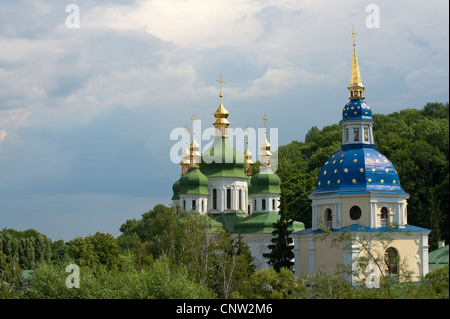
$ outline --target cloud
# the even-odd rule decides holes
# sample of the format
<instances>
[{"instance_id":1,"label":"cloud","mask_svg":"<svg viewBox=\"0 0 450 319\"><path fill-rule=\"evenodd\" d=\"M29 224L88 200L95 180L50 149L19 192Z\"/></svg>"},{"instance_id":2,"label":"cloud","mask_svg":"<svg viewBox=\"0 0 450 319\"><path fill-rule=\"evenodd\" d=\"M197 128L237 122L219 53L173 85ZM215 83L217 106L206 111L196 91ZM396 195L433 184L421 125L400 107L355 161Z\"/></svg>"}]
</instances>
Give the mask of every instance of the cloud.
<instances>
[{"instance_id":1,"label":"cloud","mask_svg":"<svg viewBox=\"0 0 450 319\"><path fill-rule=\"evenodd\" d=\"M7 134L6 130L2 129L4 130L0 130L0 143L4 140Z\"/></svg>"},{"instance_id":2,"label":"cloud","mask_svg":"<svg viewBox=\"0 0 450 319\"><path fill-rule=\"evenodd\" d=\"M230 0L220 1L200 0L196 1L176 0L166 0L164 1L140 1L134 6L119 6L113 7L101 6L92 11L87 23L88 27L101 26L117 29L126 30L130 29L143 30L163 40L172 42L181 46L196 46L204 48L227 44L235 46L244 45L259 36L262 29L258 21L254 18L253 13L259 10L260 6L251 1Z\"/></svg>"},{"instance_id":3,"label":"cloud","mask_svg":"<svg viewBox=\"0 0 450 319\"><path fill-rule=\"evenodd\" d=\"M448 91L449 83L448 72L440 67L436 67L429 65L427 67L415 70L409 73L405 76L405 83L410 92L415 95L419 94L423 96L438 95L444 94Z\"/></svg>"},{"instance_id":4,"label":"cloud","mask_svg":"<svg viewBox=\"0 0 450 319\"><path fill-rule=\"evenodd\" d=\"M283 143L302 139L313 124L319 127L339 122L342 105L347 101L352 49L350 31L353 23L356 27L358 56L368 99L376 112L390 113L406 107L422 107L426 102L448 98L448 2L440 0L420 1L377 1L381 11L381 29L365 28L367 2L351 0L343 5L339 1L255 0L124 0L111 2L100 0L80 0L81 25L80 29L67 29L65 25L67 3L52 0L30 1L1 1L0 8L0 134L1 140L0 190L9 194L41 194L114 193L135 196L170 196L172 183L179 175L179 166L169 161L170 129L184 126L194 112L205 123L203 128L210 127L218 104L218 87L215 80L221 72L227 81L224 91L224 99L233 127L260 126L262 113L267 112L272 127L279 127ZM39 207L40 214L48 209L59 209L43 201ZM14 203L1 213L13 217ZM94 205L82 207L86 214L95 213ZM95 228L107 212L105 208L94 223ZM72 222L83 223L74 212ZM30 201L29 212L35 209Z\"/></svg>"}]
</instances>

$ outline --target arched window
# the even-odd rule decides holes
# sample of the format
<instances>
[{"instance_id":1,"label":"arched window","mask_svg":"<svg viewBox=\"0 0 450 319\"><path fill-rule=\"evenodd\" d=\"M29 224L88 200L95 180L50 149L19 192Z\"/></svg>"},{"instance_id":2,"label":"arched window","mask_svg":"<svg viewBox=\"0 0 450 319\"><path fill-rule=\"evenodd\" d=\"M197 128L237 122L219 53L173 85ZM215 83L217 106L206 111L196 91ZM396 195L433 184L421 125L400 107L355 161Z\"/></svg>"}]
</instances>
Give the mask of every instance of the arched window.
<instances>
[{"instance_id":1,"label":"arched window","mask_svg":"<svg viewBox=\"0 0 450 319\"><path fill-rule=\"evenodd\" d=\"M272 208L275 212L276 208L276 203L275 199L272 199Z\"/></svg>"},{"instance_id":2,"label":"arched window","mask_svg":"<svg viewBox=\"0 0 450 319\"><path fill-rule=\"evenodd\" d=\"M327 208L325 212L325 216L326 226L329 228L333 227L332 226L332 210L329 208Z\"/></svg>"},{"instance_id":3,"label":"arched window","mask_svg":"<svg viewBox=\"0 0 450 319\"><path fill-rule=\"evenodd\" d=\"M257 207L257 202L255 198L254 202L254 206L253 210L256 211Z\"/></svg>"},{"instance_id":4,"label":"arched window","mask_svg":"<svg viewBox=\"0 0 450 319\"><path fill-rule=\"evenodd\" d=\"M231 209L231 189L227 189L226 192L227 197L227 201L226 205L227 209Z\"/></svg>"},{"instance_id":5,"label":"arched window","mask_svg":"<svg viewBox=\"0 0 450 319\"><path fill-rule=\"evenodd\" d=\"M265 199L262 199L262 210L266 210L266 203Z\"/></svg>"},{"instance_id":6,"label":"arched window","mask_svg":"<svg viewBox=\"0 0 450 319\"><path fill-rule=\"evenodd\" d=\"M353 206L352 208L351 206L350 213L350 217L352 220L356 220L360 219L361 215L361 210L359 206Z\"/></svg>"},{"instance_id":7,"label":"arched window","mask_svg":"<svg viewBox=\"0 0 450 319\"><path fill-rule=\"evenodd\" d=\"M204 200L202 200L201 203L201 212L204 212Z\"/></svg>"},{"instance_id":8,"label":"arched window","mask_svg":"<svg viewBox=\"0 0 450 319\"><path fill-rule=\"evenodd\" d=\"M364 142L368 142L369 140L368 128L364 128Z\"/></svg>"},{"instance_id":9,"label":"arched window","mask_svg":"<svg viewBox=\"0 0 450 319\"><path fill-rule=\"evenodd\" d=\"M238 196L239 198L238 197L239 205L239 210L242 210L242 190L239 190Z\"/></svg>"},{"instance_id":10,"label":"arched window","mask_svg":"<svg viewBox=\"0 0 450 319\"><path fill-rule=\"evenodd\" d=\"M382 207L381 212L381 226L384 227L388 226L388 215L389 211L388 208L384 207Z\"/></svg>"},{"instance_id":11,"label":"arched window","mask_svg":"<svg viewBox=\"0 0 450 319\"><path fill-rule=\"evenodd\" d=\"M385 251L385 260L387 267L386 273L389 274L397 274L398 272L399 257L398 252L395 248L391 247Z\"/></svg>"},{"instance_id":12,"label":"arched window","mask_svg":"<svg viewBox=\"0 0 450 319\"><path fill-rule=\"evenodd\" d=\"M213 209L217 209L217 189L213 189Z\"/></svg>"},{"instance_id":13,"label":"arched window","mask_svg":"<svg viewBox=\"0 0 450 319\"><path fill-rule=\"evenodd\" d=\"M354 141L359 141L359 128L354 128Z\"/></svg>"},{"instance_id":14,"label":"arched window","mask_svg":"<svg viewBox=\"0 0 450 319\"><path fill-rule=\"evenodd\" d=\"M183 209L186 210L186 202L187 201L183 200Z\"/></svg>"},{"instance_id":15,"label":"arched window","mask_svg":"<svg viewBox=\"0 0 450 319\"><path fill-rule=\"evenodd\" d=\"M192 210L195 210L196 208L196 200L192 200Z\"/></svg>"}]
</instances>

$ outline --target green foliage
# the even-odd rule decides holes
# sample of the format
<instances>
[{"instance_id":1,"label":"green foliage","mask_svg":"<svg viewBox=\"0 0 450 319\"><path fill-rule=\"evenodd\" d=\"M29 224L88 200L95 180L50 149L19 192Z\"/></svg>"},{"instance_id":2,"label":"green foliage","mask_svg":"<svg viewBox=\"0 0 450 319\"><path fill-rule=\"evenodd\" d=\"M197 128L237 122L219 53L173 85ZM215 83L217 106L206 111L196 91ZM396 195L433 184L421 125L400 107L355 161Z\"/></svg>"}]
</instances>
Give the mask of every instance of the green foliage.
<instances>
[{"instance_id":1,"label":"green foliage","mask_svg":"<svg viewBox=\"0 0 450 319\"><path fill-rule=\"evenodd\" d=\"M449 264L445 265L445 266L437 268L433 270L426 275L422 284L430 291L426 294L432 298L438 298L449 299Z\"/></svg>"},{"instance_id":2,"label":"green foliage","mask_svg":"<svg viewBox=\"0 0 450 319\"><path fill-rule=\"evenodd\" d=\"M220 298L229 298L231 293L237 289L243 280L247 279L255 270L252 257L248 247L242 240L242 235L232 237L229 232L221 232L216 235L217 240L215 247L216 251L212 256L212 267L214 274L213 280L210 283Z\"/></svg>"},{"instance_id":3,"label":"green foliage","mask_svg":"<svg viewBox=\"0 0 450 319\"><path fill-rule=\"evenodd\" d=\"M24 231L18 231L11 229L5 229L0 232L0 250L6 257L7 262L11 263L14 260L17 265L24 269L32 269L37 263L50 261L51 257L51 240L46 236L32 229Z\"/></svg>"},{"instance_id":4,"label":"green foliage","mask_svg":"<svg viewBox=\"0 0 450 319\"><path fill-rule=\"evenodd\" d=\"M273 237L271 240L273 244L267 245L271 252L262 255L268 259L268 264L272 266L278 273L282 267L291 270L294 264L293 260L294 256L293 247L293 241L289 234L293 231L289 229L293 223L293 220L288 212L285 197L281 194L280 203L280 208L279 215L280 217L277 222L273 224L275 229L272 233Z\"/></svg>"},{"instance_id":5,"label":"green foliage","mask_svg":"<svg viewBox=\"0 0 450 319\"><path fill-rule=\"evenodd\" d=\"M122 251L129 251L139 263L138 267L145 267L145 265L161 258L165 258L176 267L183 267L189 276L199 283L211 287L221 297L228 297L230 292L237 286L240 281L254 271L254 266L248 249L239 236L234 238L228 233L219 228L215 228L215 222L206 215L189 214L175 207L167 207L163 205L156 205L153 210L143 214L140 220L127 221L120 229L123 233L118 238Z\"/></svg>"},{"instance_id":6,"label":"green foliage","mask_svg":"<svg viewBox=\"0 0 450 319\"><path fill-rule=\"evenodd\" d=\"M183 268L173 269L167 260L158 260L145 270L137 271L131 266L119 272L112 272L102 265L98 267L95 272L89 267L84 266L80 267L80 288L67 288L66 279L68 275L65 271L65 267L58 266L51 263L42 264L35 271L30 283L26 289L25 297L35 299L181 299L214 298L215 296L209 289L192 281ZM135 261L127 262L132 265Z\"/></svg>"},{"instance_id":7,"label":"green foliage","mask_svg":"<svg viewBox=\"0 0 450 319\"><path fill-rule=\"evenodd\" d=\"M157 205L151 210L143 214L141 219L128 220L120 226L121 235L116 239L110 234L97 233L92 236L76 238L67 243L51 240L33 229L22 231L7 229L0 231L0 298L49 298L53 299L76 298L94 299L99 298L282 298L334 298L449 298L449 265L431 271L420 283L398 282L396 277L382 276L379 288L368 288L364 285L352 286L344 268L333 274L319 272L310 277L298 278L285 266L256 271L247 245L242 242L242 238L216 228L213 220L206 215L188 214L177 208ZM431 250L436 247L438 240L448 240L449 218L449 172L448 168L449 142L449 103L428 103L422 110L408 109L386 115L374 114L374 136L377 149L391 160L398 172L403 189L411 195L408 202L408 223L432 229L429 242ZM280 247L286 247L287 241L276 241L286 237L286 227L292 218L311 228L311 208L308 196L314 190L318 174L325 161L341 148L342 126L335 124L323 128L311 127L303 142L294 141L278 149L278 174L282 182L283 203L280 214L289 211L291 215L280 218L272 247L274 253L279 247L280 259L288 259ZM65 283L68 275L65 270L69 262L80 266L80 288L67 288ZM21 277L22 269L33 269L33 275L28 282ZM254 174L259 170L258 161L254 167Z\"/></svg>"},{"instance_id":8,"label":"green foliage","mask_svg":"<svg viewBox=\"0 0 450 319\"><path fill-rule=\"evenodd\" d=\"M95 235L91 235L85 238L81 237L77 237L68 243L68 254L74 263L80 266L86 266L94 269L101 265L106 266L108 270L117 271L120 266L120 250L116 239L110 234L106 234L98 232Z\"/></svg>"},{"instance_id":9,"label":"green foliage","mask_svg":"<svg viewBox=\"0 0 450 319\"><path fill-rule=\"evenodd\" d=\"M262 269L254 273L246 280L242 284L232 295L232 298L257 299L296 299L304 296L306 289L305 282L297 277L290 271L282 267L278 273L274 269L270 268L271 269Z\"/></svg>"},{"instance_id":10,"label":"green foliage","mask_svg":"<svg viewBox=\"0 0 450 319\"><path fill-rule=\"evenodd\" d=\"M346 271L339 269L333 274L326 273L322 270L316 273L312 276L306 276L302 279L310 284L305 294L310 299L449 299L449 270L448 265L432 271L419 283L415 282L405 281L400 283L396 278L390 277L381 277L379 288L369 288L364 284L356 286L351 285L349 280L346 280Z\"/></svg>"}]
</instances>

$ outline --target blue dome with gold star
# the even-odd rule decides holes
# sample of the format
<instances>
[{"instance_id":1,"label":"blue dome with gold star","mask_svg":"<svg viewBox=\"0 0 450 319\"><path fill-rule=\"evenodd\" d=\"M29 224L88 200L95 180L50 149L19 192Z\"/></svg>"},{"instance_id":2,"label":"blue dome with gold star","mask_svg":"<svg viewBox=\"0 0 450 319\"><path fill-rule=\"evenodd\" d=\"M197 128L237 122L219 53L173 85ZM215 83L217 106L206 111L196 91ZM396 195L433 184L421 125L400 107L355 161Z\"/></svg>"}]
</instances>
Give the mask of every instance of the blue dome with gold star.
<instances>
[{"instance_id":1,"label":"blue dome with gold star","mask_svg":"<svg viewBox=\"0 0 450 319\"><path fill-rule=\"evenodd\" d=\"M372 111L369 105L365 102L362 100L359 99L355 100L350 100L344 107L342 113L342 121L349 120L373 120L372 115Z\"/></svg>"},{"instance_id":2,"label":"blue dome with gold star","mask_svg":"<svg viewBox=\"0 0 450 319\"><path fill-rule=\"evenodd\" d=\"M393 164L383 155L374 149L373 145L363 147L346 145L339 151L330 157L321 168L315 190L313 191L312 195L319 195L333 193L375 192L405 193L401 186L398 174Z\"/></svg>"}]
</instances>

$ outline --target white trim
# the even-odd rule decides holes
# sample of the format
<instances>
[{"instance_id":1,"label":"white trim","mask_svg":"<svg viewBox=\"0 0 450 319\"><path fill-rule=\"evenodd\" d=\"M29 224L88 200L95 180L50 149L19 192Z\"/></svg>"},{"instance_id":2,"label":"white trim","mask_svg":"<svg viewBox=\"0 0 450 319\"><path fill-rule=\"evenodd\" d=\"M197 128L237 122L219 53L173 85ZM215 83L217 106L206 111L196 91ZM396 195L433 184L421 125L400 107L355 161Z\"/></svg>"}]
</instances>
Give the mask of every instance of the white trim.
<instances>
[{"instance_id":1,"label":"white trim","mask_svg":"<svg viewBox=\"0 0 450 319\"><path fill-rule=\"evenodd\" d=\"M422 246L420 250L421 259L422 263L422 268L421 266L419 271L420 271L419 275L424 276L429 273L429 254L428 237L429 231L425 232L423 232L421 244L422 244Z\"/></svg>"},{"instance_id":2,"label":"white trim","mask_svg":"<svg viewBox=\"0 0 450 319\"><path fill-rule=\"evenodd\" d=\"M308 248L309 266L309 275L312 276L315 272L315 241L313 237L311 236L309 239Z\"/></svg>"}]
</instances>

